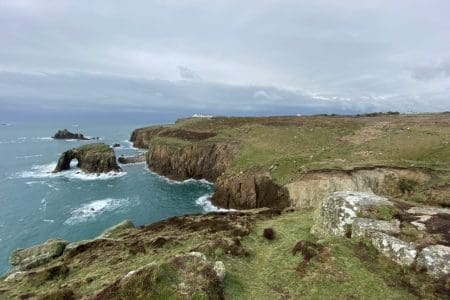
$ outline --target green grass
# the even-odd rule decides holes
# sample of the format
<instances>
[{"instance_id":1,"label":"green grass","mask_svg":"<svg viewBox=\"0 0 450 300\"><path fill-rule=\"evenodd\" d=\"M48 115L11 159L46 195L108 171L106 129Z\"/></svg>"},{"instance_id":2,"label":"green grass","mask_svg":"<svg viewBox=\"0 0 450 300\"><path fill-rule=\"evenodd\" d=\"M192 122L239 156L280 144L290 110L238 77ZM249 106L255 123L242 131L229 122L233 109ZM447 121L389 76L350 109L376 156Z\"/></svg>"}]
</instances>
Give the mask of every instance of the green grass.
<instances>
[{"instance_id":1,"label":"green grass","mask_svg":"<svg viewBox=\"0 0 450 300\"><path fill-rule=\"evenodd\" d=\"M427 284L429 280L401 268L379 256L374 249L347 239L334 239L319 241L322 245L328 246L331 250L331 256L328 261L322 262L313 258L302 273L297 269L303 258L299 255L294 256L290 253L298 240L306 240L317 242L316 238L310 234L313 212L309 211L286 214L276 219L260 222L250 236L244 239L243 244L252 250L250 256L246 258L240 258L226 257L225 262L227 269L225 285L225 295L227 299L411 299L418 298L411 292L417 290L423 297L434 298L432 291ZM268 241L262 237L262 230L271 226L276 232L276 240Z\"/></svg>"},{"instance_id":2,"label":"green grass","mask_svg":"<svg viewBox=\"0 0 450 300\"><path fill-rule=\"evenodd\" d=\"M237 173L254 168L263 168L270 171L275 181L280 184L285 184L296 180L305 170L340 169L358 166L379 165L411 167L423 167L439 170L450 171L450 126L449 117L444 114L427 114L423 115L411 115L385 116L373 118L339 117L317 117L231 118L220 117L211 119L193 118L180 120L175 124L167 126L167 130L178 129L205 132L216 132L216 136L196 143L203 144L234 141L242 145L228 173ZM174 138L155 137L153 141L176 147L185 146L193 143Z\"/></svg>"}]
</instances>

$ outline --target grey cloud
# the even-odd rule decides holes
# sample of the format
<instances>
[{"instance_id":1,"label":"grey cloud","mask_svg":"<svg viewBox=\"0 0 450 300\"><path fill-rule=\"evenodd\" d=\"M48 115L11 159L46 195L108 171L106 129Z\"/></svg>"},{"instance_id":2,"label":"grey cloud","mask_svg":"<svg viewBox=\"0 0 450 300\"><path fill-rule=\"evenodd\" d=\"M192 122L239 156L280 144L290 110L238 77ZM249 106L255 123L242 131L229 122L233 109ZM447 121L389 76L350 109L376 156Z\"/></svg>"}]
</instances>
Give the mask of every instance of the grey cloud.
<instances>
[{"instance_id":1,"label":"grey cloud","mask_svg":"<svg viewBox=\"0 0 450 300\"><path fill-rule=\"evenodd\" d=\"M128 3L105 0L1 0L0 5L0 88L0 102L21 98L20 103L38 103L60 107L71 105L76 100L88 104L90 98L115 107L178 108L184 100L193 108L213 107L225 112L235 112L234 104L249 112L253 109L273 110L309 106L315 109L400 110L450 110L450 82L448 63L438 64L429 62L448 62L450 50L449 18L450 2L446 0L424 1L420 0L402 1L379 0L369 1L350 0L345 2L326 0L309 1L303 0L259 1L220 0L214 1L138 0Z\"/></svg>"}]
</instances>

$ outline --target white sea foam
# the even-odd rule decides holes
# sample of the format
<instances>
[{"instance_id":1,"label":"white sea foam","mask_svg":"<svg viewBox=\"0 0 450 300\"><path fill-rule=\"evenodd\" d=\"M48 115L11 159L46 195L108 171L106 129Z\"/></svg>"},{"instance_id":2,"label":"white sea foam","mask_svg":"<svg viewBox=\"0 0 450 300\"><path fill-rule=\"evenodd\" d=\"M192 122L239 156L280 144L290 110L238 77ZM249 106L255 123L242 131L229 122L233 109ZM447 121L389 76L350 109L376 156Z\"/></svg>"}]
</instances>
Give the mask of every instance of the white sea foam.
<instances>
[{"instance_id":1,"label":"white sea foam","mask_svg":"<svg viewBox=\"0 0 450 300\"><path fill-rule=\"evenodd\" d=\"M53 140L53 138L49 137L36 137L32 139L36 140Z\"/></svg>"},{"instance_id":2,"label":"white sea foam","mask_svg":"<svg viewBox=\"0 0 450 300\"><path fill-rule=\"evenodd\" d=\"M202 207L205 212L222 211L235 211L232 209L226 209L220 208L212 204L210 200L212 196L212 193L208 193L208 194L203 195L196 200L196 204Z\"/></svg>"},{"instance_id":3,"label":"white sea foam","mask_svg":"<svg viewBox=\"0 0 450 300\"><path fill-rule=\"evenodd\" d=\"M181 181L178 181L170 179L164 176L158 174L152 171L148 171L151 173L155 175L160 179L165 181L170 184L184 184L199 183L212 186L214 184L204 179L194 179L192 178Z\"/></svg>"},{"instance_id":4,"label":"white sea foam","mask_svg":"<svg viewBox=\"0 0 450 300\"><path fill-rule=\"evenodd\" d=\"M54 220L52 219L43 219L44 222L49 223L54 223Z\"/></svg>"},{"instance_id":5,"label":"white sea foam","mask_svg":"<svg viewBox=\"0 0 450 300\"><path fill-rule=\"evenodd\" d=\"M106 198L108 199L96 200L91 202L83 205L82 206L71 211L71 216L63 223L69 225L73 225L89 221L95 220L97 217L105 212L116 210L126 206L130 203L128 198L122 198L118 199L110 198Z\"/></svg>"},{"instance_id":6,"label":"white sea foam","mask_svg":"<svg viewBox=\"0 0 450 300\"><path fill-rule=\"evenodd\" d=\"M16 156L16 159L25 159L38 157L42 157L44 155L40 154L35 154L37 155L30 155L20 156Z\"/></svg>"},{"instance_id":7,"label":"white sea foam","mask_svg":"<svg viewBox=\"0 0 450 300\"><path fill-rule=\"evenodd\" d=\"M89 174L84 172L77 168L74 168L66 171L54 173L53 172L56 166L56 163L49 163L51 164L39 165L33 165L30 171L24 171L17 174L17 177L22 178L50 178L65 177L70 179L85 180L107 180L116 178L121 177L127 174L126 172L111 172L99 174ZM32 184L35 183L31 181L26 184ZM49 185L49 187L54 188L54 187Z\"/></svg>"}]
</instances>

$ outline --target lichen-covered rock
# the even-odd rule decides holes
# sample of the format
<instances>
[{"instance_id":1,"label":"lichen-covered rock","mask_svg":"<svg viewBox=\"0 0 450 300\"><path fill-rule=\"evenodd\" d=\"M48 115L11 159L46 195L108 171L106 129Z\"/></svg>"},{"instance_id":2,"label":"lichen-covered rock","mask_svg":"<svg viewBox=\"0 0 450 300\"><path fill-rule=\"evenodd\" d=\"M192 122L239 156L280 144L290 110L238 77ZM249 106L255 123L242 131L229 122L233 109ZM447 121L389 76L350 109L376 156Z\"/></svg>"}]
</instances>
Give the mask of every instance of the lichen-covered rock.
<instances>
[{"instance_id":1,"label":"lichen-covered rock","mask_svg":"<svg viewBox=\"0 0 450 300\"><path fill-rule=\"evenodd\" d=\"M400 233L400 222L397 220L389 221L369 219L370 218L355 218L352 225L351 236L353 238L370 238L374 232L383 232L387 234L396 234Z\"/></svg>"},{"instance_id":2,"label":"lichen-covered rock","mask_svg":"<svg viewBox=\"0 0 450 300\"><path fill-rule=\"evenodd\" d=\"M444 278L450 276L450 247L442 245L433 245L425 248L418 254L417 261L417 267L420 269L425 269L430 276L436 279Z\"/></svg>"},{"instance_id":3,"label":"lichen-covered rock","mask_svg":"<svg viewBox=\"0 0 450 300\"><path fill-rule=\"evenodd\" d=\"M351 225L359 212L368 209L379 206L393 206L393 203L384 198L371 193L343 192L335 192L325 199L319 208L312 229L312 233L321 237L332 236L344 236L349 234L351 229Z\"/></svg>"},{"instance_id":4,"label":"lichen-covered rock","mask_svg":"<svg viewBox=\"0 0 450 300\"><path fill-rule=\"evenodd\" d=\"M411 266L414 262L417 255L417 251L415 245L401 240L382 232L373 232L371 235L371 242L374 247L382 254L386 257L400 265L405 266Z\"/></svg>"},{"instance_id":5,"label":"lichen-covered rock","mask_svg":"<svg viewBox=\"0 0 450 300\"><path fill-rule=\"evenodd\" d=\"M11 255L10 259L10 263L14 268L16 270L25 270L33 268L41 265L61 255L68 244L68 242L64 240L58 239L50 239L43 244L24 249L18 249L14 251Z\"/></svg>"},{"instance_id":6,"label":"lichen-covered rock","mask_svg":"<svg viewBox=\"0 0 450 300\"><path fill-rule=\"evenodd\" d=\"M121 170L116 161L114 150L107 145L102 143L97 143L93 144L88 144L67 151L61 154L54 172L58 172L70 169L70 164L73 159L77 159L79 168L88 173L107 173L112 171L116 172Z\"/></svg>"},{"instance_id":7,"label":"lichen-covered rock","mask_svg":"<svg viewBox=\"0 0 450 300\"><path fill-rule=\"evenodd\" d=\"M221 261L216 261L214 264L214 268L213 268L218 278L222 283L224 279L226 274L226 271L224 263Z\"/></svg>"},{"instance_id":8,"label":"lichen-covered rock","mask_svg":"<svg viewBox=\"0 0 450 300\"><path fill-rule=\"evenodd\" d=\"M125 220L105 230L99 237L100 238L113 238L122 232L127 229L133 228L135 227L131 220Z\"/></svg>"},{"instance_id":9,"label":"lichen-covered rock","mask_svg":"<svg viewBox=\"0 0 450 300\"><path fill-rule=\"evenodd\" d=\"M27 272L21 271L18 271L11 273L3 280L6 282L10 282L17 281L22 279L26 273Z\"/></svg>"}]
</instances>

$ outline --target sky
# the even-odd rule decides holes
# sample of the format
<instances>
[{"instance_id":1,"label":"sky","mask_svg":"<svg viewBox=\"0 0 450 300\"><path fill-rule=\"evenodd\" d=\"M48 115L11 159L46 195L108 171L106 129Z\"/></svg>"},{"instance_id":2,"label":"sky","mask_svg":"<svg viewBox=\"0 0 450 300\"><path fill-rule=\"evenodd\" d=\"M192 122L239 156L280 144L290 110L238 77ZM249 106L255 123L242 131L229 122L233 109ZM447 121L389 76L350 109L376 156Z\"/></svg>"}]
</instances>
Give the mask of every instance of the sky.
<instances>
[{"instance_id":1,"label":"sky","mask_svg":"<svg viewBox=\"0 0 450 300\"><path fill-rule=\"evenodd\" d=\"M19 111L128 112L132 113L225 114L246 115L271 114L353 113L377 111L426 112L450 110L450 0L365 1L357 0L274 1L254 0L143 0L125 1L103 0L0 0L0 115Z\"/></svg>"}]
</instances>

